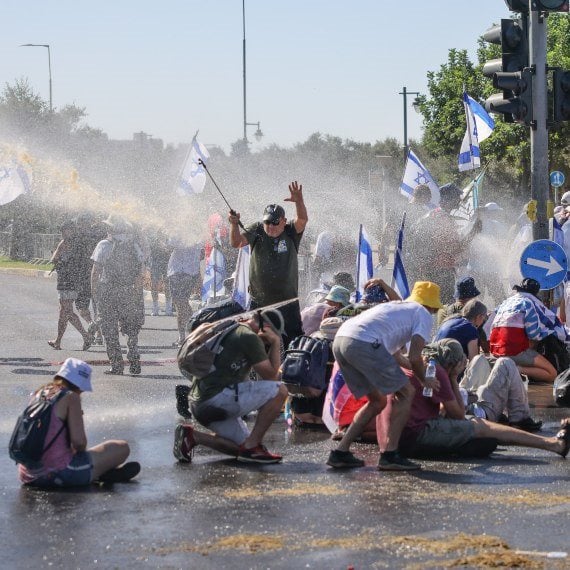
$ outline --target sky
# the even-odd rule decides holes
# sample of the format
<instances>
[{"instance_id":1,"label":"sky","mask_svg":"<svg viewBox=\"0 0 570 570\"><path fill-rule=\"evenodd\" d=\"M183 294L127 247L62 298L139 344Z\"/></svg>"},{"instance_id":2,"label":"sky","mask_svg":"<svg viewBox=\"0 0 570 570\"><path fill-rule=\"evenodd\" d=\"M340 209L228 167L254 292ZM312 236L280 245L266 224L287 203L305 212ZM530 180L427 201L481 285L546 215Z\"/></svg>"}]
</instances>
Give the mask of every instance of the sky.
<instances>
[{"instance_id":1,"label":"sky","mask_svg":"<svg viewBox=\"0 0 570 570\"><path fill-rule=\"evenodd\" d=\"M35 92L49 102L48 49L41 47L18 47L25 43L50 44L54 109L72 103L87 110L86 123L107 133L111 139L131 139L133 133L142 131L169 144L188 143L197 129L202 143L221 146L227 153L233 142L243 137L243 37L242 0L104 0L2 0L4 26L0 38L0 90L24 77ZM446 60L449 48L466 49L475 61L478 36L509 13L504 0L481 0L469 3L452 0L351 0L245 0L247 121L260 124L264 136L258 144L253 137L256 127L247 127L253 150L274 144L287 148L317 132L360 142L374 142L391 136L403 141L403 88L427 94L427 72L437 71ZM408 97L408 134L411 139L421 137L421 118L412 110L413 96Z\"/></svg>"}]
</instances>

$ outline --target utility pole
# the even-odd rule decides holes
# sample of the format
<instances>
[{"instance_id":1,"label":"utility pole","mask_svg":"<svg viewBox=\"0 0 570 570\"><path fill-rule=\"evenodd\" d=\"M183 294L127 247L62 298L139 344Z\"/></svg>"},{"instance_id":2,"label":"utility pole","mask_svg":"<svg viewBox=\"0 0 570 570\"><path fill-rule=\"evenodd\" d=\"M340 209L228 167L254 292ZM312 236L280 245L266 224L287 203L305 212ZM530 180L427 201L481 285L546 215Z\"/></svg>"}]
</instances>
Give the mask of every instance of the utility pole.
<instances>
[{"instance_id":1,"label":"utility pole","mask_svg":"<svg viewBox=\"0 0 570 570\"><path fill-rule=\"evenodd\" d=\"M530 130L531 160L531 199L537 200L537 220L533 227L533 240L549 239L547 211L547 202L549 198L548 130L547 120L548 116L546 65L546 14L533 8L533 0L529 0L529 62L533 72L532 90L533 112L533 123Z\"/></svg>"}]
</instances>

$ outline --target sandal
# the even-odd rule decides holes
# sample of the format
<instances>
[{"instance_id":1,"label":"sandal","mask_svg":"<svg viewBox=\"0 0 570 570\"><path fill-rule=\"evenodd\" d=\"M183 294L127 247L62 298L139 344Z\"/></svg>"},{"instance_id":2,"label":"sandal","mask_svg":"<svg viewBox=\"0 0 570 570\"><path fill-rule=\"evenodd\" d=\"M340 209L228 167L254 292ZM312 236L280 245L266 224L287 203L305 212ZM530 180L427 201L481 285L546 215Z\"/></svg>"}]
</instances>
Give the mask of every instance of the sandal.
<instances>
[{"instance_id":1,"label":"sandal","mask_svg":"<svg viewBox=\"0 0 570 570\"><path fill-rule=\"evenodd\" d=\"M61 350L61 346L56 344L56 342L54 341L47 341L48 345L54 349L55 350Z\"/></svg>"},{"instance_id":2,"label":"sandal","mask_svg":"<svg viewBox=\"0 0 570 570\"><path fill-rule=\"evenodd\" d=\"M570 423L564 423L560 424L564 427L557 433L556 438L563 441L564 445L563 450L559 454L565 459L570 450Z\"/></svg>"}]
</instances>

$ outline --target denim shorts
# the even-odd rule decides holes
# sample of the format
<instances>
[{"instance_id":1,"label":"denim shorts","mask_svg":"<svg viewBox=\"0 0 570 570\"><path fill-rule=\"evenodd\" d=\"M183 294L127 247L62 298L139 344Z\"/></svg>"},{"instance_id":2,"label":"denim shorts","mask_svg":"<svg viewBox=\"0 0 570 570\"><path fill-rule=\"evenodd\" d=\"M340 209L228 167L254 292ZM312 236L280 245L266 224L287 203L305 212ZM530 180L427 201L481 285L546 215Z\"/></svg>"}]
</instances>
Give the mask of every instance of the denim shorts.
<instances>
[{"instance_id":1,"label":"denim shorts","mask_svg":"<svg viewBox=\"0 0 570 570\"><path fill-rule=\"evenodd\" d=\"M66 468L62 470L50 473L43 477L38 478L28 485L36 487L54 487L58 488L65 487L85 486L90 484L92 480L92 474L93 468L91 454L86 451L82 451L75 454Z\"/></svg>"}]
</instances>

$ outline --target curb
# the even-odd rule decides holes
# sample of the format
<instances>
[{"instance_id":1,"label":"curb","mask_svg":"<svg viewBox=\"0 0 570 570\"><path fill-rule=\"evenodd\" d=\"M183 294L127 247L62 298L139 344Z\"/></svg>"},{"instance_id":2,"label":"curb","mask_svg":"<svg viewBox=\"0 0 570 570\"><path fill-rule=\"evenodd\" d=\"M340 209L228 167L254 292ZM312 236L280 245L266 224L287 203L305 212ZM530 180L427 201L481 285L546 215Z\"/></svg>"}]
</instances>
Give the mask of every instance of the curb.
<instances>
[{"instance_id":1,"label":"curb","mask_svg":"<svg viewBox=\"0 0 570 570\"><path fill-rule=\"evenodd\" d=\"M57 278L55 272L50 273L50 272L45 270L41 270L21 268L0 268L0 272L3 273L13 274L20 275L27 275L25 276L44 278L53 279Z\"/></svg>"}]
</instances>

